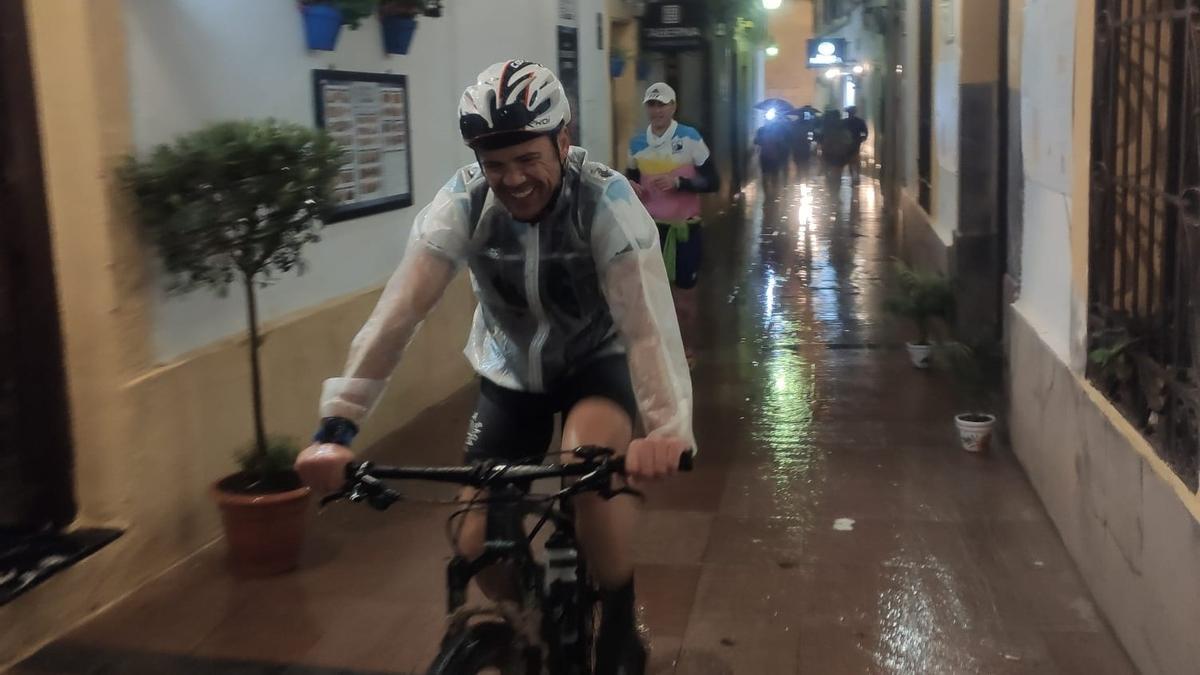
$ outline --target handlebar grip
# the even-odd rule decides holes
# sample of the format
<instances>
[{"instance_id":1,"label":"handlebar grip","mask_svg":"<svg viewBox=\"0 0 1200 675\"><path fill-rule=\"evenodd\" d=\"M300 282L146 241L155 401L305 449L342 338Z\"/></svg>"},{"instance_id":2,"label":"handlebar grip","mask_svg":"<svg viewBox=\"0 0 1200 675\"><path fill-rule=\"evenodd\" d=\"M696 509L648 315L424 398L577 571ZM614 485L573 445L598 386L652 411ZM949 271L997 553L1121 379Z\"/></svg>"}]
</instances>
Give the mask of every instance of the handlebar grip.
<instances>
[{"instance_id":1,"label":"handlebar grip","mask_svg":"<svg viewBox=\"0 0 1200 675\"><path fill-rule=\"evenodd\" d=\"M688 450L681 455L679 465L679 471L684 472L689 472L693 470L694 466L694 451Z\"/></svg>"}]
</instances>

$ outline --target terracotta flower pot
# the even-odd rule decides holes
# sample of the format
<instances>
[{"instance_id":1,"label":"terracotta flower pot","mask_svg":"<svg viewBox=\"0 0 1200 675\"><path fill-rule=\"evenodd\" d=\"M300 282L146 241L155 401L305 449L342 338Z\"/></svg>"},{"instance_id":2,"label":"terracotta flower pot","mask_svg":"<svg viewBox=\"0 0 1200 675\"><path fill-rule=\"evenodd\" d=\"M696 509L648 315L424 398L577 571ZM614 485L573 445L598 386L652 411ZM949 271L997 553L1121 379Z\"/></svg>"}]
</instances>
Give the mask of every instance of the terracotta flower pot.
<instances>
[{"instance_id":1,"label":"terracotta flower pot","mask_svg":"<svg viewBox=\"0 0 1200 675\"><path fill-rule=\"evenodd\" d=\"M229 562L234 572L240 576L255 577L269 576L291 571L297 567L304 539L310 490L303 486L276 492L252 493L234 488L242 478L242 474L235 474L213 484L212 494L220 508L229 552Z\"/></svg>"}]
</instances>

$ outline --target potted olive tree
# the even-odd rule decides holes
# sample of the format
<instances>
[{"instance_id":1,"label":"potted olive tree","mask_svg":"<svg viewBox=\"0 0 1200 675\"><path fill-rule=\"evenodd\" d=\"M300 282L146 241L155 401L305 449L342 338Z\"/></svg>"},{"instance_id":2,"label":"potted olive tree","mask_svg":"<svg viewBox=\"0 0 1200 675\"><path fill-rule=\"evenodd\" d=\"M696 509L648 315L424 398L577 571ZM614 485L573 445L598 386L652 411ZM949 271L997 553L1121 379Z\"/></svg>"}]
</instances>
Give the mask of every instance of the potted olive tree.
<instances>
[{"instance_id":1,"label":"potted olive tree","mask_svg":"<svg viewBox=\"0 0 1200 675\"><path fill-rule=\"evenodd\" d=\"M302 542L308 491L291 468L299 447L294 443L268 437L264 426L257 288L271 282L278 274L302 269L301 248L317 239L322 216L334 204L333 187L341 162L342 151L322 130L269 120L220 122L179 137L171 144L160 145L143 158L129 157L120 174L133 197L138 220L157 249L170 280L169 291L182 293L206 286L224 296L230 286L240 286L246 301L254 437L249 448L238 457L241 470L218 481L212 491L221 509L234 570L247 575L273 574L295 568Z\"/></svg>"},{"instance_id":2,"label":"potted olive tree","mask_svg":"<svg viewBox=\"0 0 1200 675\"><path fill-rule=\"evenodd\" d=\"M914 367L925 369L931 365L933 353L933 330L936 321L946 321L952 316L954 308L954 289L950 280L942 274L915 270L898 259L895 263L895 287L885 302L884 308L891 314L911 321L916 332L916 340L905 344Z\"/></svg>"}]
</instances>

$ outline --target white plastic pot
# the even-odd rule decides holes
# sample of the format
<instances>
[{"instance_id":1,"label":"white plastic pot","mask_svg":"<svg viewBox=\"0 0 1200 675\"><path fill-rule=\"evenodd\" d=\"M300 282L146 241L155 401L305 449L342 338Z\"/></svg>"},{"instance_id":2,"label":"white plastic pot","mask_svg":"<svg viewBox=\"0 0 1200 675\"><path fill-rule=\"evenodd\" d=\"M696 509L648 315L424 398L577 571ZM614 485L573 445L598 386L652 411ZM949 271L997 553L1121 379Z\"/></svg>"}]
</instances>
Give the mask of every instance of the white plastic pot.
<instances>
[{"instance_id":1,"label":"white plastic pot","mask_svg":"<svg viewBox=\"0 0 1200 675\"><path fill-rule=\"evenodd\" d=\"M955 420L959 435L960 441L964 450L974 453L986 452L990 447L994 426L996 419L994 415L977 413L964 413L956 416Z\"/></svg>"},{"instance_id":2,"label":"white plastic pot","mask_svg":"<svg viewBox=\"0 0 1200 675\"><path fill-rule=\"evenodd\" d=\"M915 367L919 369L928 369L932 363L932 353L933 347L929 344L917 344L909 342L906 345L910 359Z\"/></svg>"}]
</instances>

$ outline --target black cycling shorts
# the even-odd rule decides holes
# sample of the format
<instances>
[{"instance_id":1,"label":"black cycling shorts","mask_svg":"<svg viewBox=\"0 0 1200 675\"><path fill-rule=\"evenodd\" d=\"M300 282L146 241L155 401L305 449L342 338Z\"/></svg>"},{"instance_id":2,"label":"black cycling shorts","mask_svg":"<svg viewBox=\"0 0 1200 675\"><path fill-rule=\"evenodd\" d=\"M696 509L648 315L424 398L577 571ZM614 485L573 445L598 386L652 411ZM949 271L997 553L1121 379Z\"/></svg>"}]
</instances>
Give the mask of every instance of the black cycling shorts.
<instances>
[{"instance_id":1,"label":"black cycling shorts","mask_svg":"<svg viewBox=\"0 0 1200 675\"><path fill-rule=\"evenodd\" d=\"M488 459L511 462L542 463L554 434L554 418L557 413L567 414L579 402L588 398L599 397L611 400L628 413L631 420L636 420L637 413L636 400L633 394L627 360L623 354L597 358L548 388L545 393L531 393L504 388L486 379L482 379L476 409L469 424L465 447L466 464Z\"/></svg>"}]
</instances>

